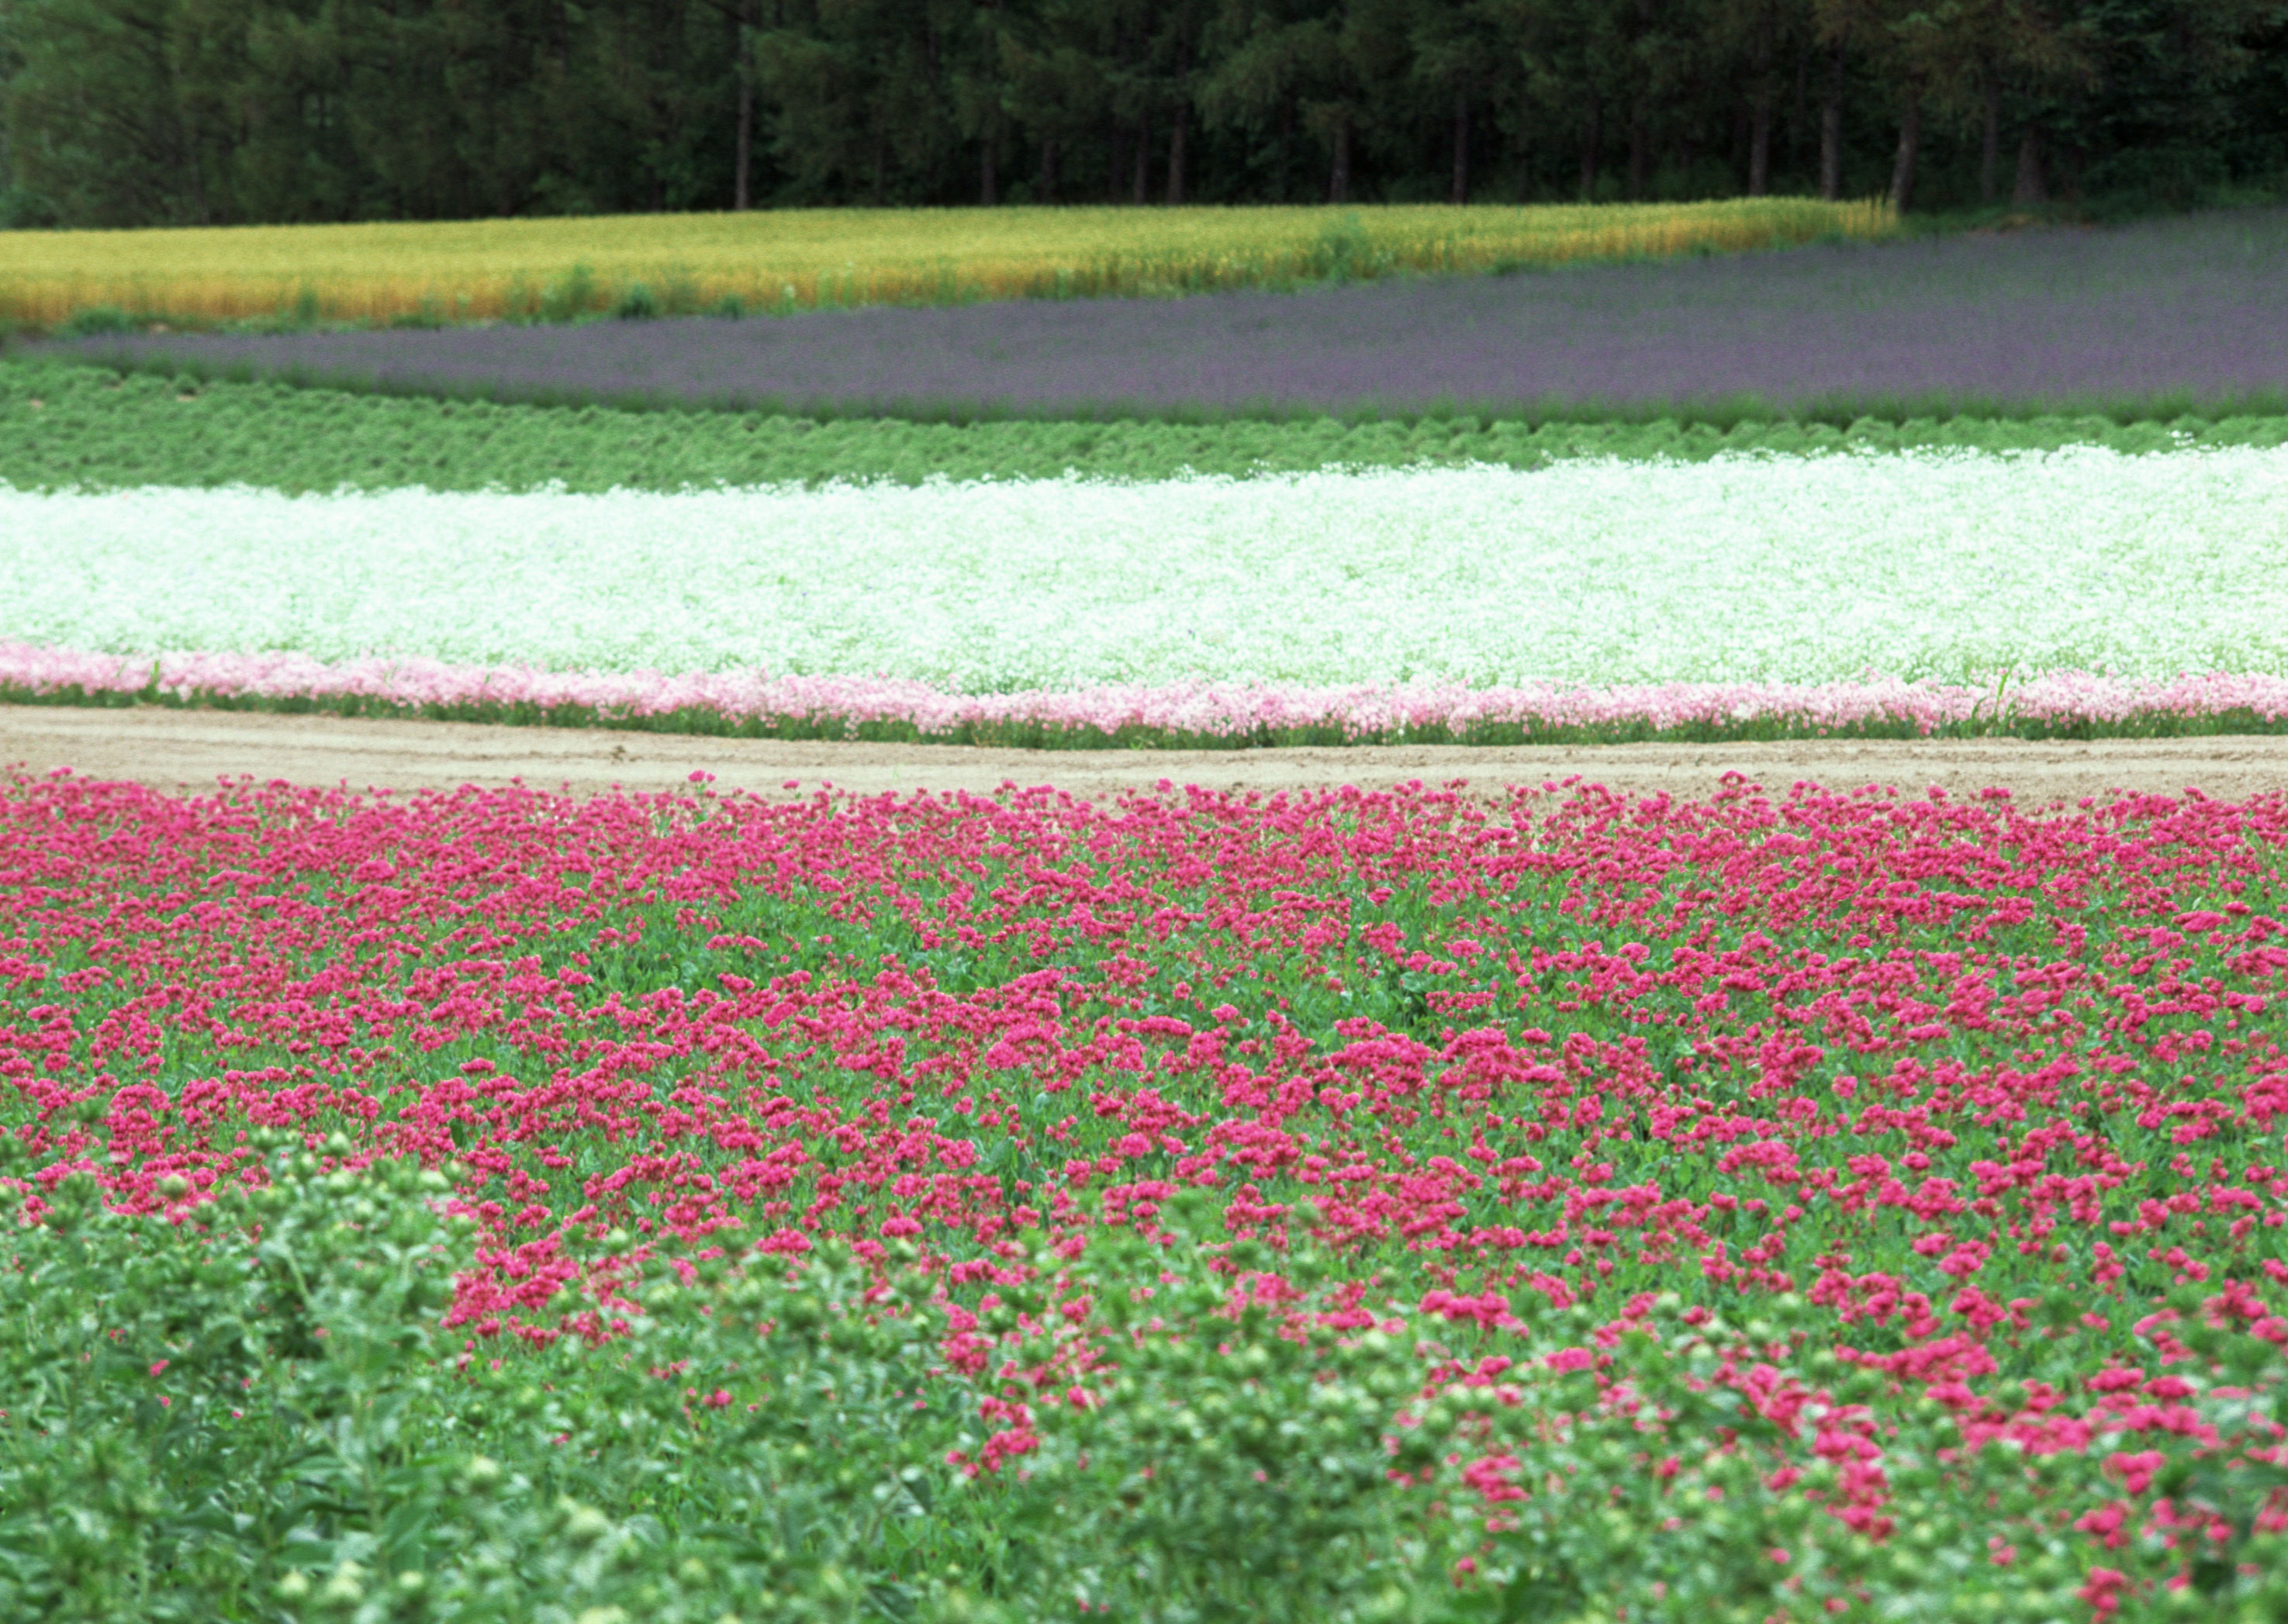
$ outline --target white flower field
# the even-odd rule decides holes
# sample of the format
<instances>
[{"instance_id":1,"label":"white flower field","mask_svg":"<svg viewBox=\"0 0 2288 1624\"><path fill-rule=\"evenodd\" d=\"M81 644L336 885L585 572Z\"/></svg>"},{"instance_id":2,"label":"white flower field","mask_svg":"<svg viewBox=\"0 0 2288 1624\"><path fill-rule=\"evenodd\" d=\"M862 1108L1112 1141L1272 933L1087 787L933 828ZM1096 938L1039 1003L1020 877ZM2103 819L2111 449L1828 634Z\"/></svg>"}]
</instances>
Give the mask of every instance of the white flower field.
<instances>
[{"instance_id":1,"label":"white flower field","mask_svg":"<svg viewBox=\"0 0 2288 1624\"><path fill-rule=\"evenodd\" d=\"M287 495L253 488L37 495L0 488L0 583L12 637L42 646L114 653L293 653L328 661L382 655L572 670L881 677L973 693L1116 683L1818 683L1869 676L1942 682L2067 669L2150 678L2201 671L2288 672L2288 449L2220 449L2135 456L2077 448L2051 453L1720 457L1706 463L1582 462L1531 472L1482 468L1118 482L1073 479L640 494Z\"/></svg>"}]
</instances>

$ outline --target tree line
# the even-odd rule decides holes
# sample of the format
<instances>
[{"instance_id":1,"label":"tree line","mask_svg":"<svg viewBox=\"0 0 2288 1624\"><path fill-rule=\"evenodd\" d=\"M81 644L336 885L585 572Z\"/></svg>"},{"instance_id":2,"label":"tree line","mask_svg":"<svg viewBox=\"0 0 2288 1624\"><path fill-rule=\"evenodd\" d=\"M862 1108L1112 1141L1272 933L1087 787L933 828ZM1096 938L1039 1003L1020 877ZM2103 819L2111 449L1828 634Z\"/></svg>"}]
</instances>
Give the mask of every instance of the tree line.
<instances>
[{"instance_id":1,"label":"tree line","mask_svg":"<svg viewBox=\"0 0 2288 1624\"><path fill-rule=\"evenodd\" d=\"M425 218L806 205L1668 199L1790 192L1890 196L1903 208L2099 198L2133 207L2179 205L2288 174L2288 0L0 0L0 225L38 226Z\"/></svg>"}]
</instances>

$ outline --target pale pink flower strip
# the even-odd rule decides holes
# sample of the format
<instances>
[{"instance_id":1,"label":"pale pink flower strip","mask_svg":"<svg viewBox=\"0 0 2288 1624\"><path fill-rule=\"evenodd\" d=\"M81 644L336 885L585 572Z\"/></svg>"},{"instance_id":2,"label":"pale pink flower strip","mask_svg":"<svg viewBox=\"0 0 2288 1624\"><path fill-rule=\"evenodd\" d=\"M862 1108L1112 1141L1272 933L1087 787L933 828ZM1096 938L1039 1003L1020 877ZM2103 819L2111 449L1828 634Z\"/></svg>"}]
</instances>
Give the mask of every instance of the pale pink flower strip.
<instances>
[{"instance_id":1,"label":"pale pink flower strip","mask_svg":"<svg viewBox=\"0 0 2288 1624\"><path fill-rule=\"evenodd\" d=\"M1878 677L1821 684L1686 683L1601 686L1531 684L1478 688L1454 683L1321 685L1199 681L963 695L910 679L858 677L557 672L528 667L457 665L416 657L324 661L299 654L174 653L128 656L0 640L0 687L29 696L157 692L172 699L371 700L399 707L586 707L608 718L634 719L689 709L717 714L731 724L774 717L910 725L926 735L1009 723L1113 733L1126 727L1211 737L1329 725L1359 738L1442 726L1458 734L1490 724L1542 730L1642 726L1659 732L1689 725L1743 726L1767 718L1815 730L1905 725L1922 733L1996 714L1994 689ZM2288 677L2220 672L2134 680L2066 670L2009 683L2000 696L2005 714L2030 722L2117 724L2140 717L2251 713L2268 723L2288 716Z\"/></svg>"}]
</instances>

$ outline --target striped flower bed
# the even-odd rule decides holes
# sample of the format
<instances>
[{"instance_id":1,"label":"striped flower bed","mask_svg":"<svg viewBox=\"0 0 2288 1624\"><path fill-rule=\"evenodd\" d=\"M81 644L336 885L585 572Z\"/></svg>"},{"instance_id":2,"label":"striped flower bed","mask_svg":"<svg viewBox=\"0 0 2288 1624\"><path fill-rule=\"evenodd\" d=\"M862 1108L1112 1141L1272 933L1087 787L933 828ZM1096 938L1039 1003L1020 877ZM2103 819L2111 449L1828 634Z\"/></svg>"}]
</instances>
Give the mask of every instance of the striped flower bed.
<instances>
[{"instance_id":1,"label":"striped flower bed","mask_svg":"<svg viewBox=\"0 0 2288 1624\"><path fill-rule=\"evenodd\" d=\"M1561 685L1834 682L1869 675L1987 685L1999 670L2090 670L2158 679L2189 670L2288 671L2288 576L2277 567L2288 448L2127 455L2080 447L2054 453L1721 457L1704 463L1586 462L1529 471L1482 467L1134 481L1057 479L583 495L422 492L293 497L250 488L0 495L0 636L124 654L174 649L295 653L331 662L377 654L568 670L705 672L906 678L965 695L1187 683Z\"/></svg>"},{"instance_id":2,"label":"striped flower bed","mask_svg":"<svg viewBox=\"0 0 2288 1624\"><path fill-rule=\"evenodd\" d=\"M2134 455L2077 447L2051 453L1720 456L1704 463L1586 461L1529 472L1488 466L1137 481L1064 479L600 495L387 492L296 497L246 487L0 495L0 690L19 700L202 703L808 737L859 736L1044 745L1567 741L1987 732L2077 734L2271 729L2288 710L2288 578L2277 566L2288 448L2234 448Z\"/></svg>"},{"instance_id":3,"label":"striped flower bed","mask_svg":"<svg viewBox=\"0 0 2288 1624\"><path fill-rule=\"evenodd\" d=\"M959 743L1246 745L1432 741L1505 742L1813 736L1923 737L1991 732L2039 737L2276 731L2288 725L2288 677L2217 673L2149 680L2059 671L1986 686L1881 678L1806 684L1526 685L1478 688L1439 683L1323 685L1188 682L963 695L911 679L721 674L559 672L528 666L456 664L417 657L322 661L306 655L179 653L138 656L0 642L0 699L33 703L160 703L791 738L899 738Z\"/></svg>"}]
</instances>

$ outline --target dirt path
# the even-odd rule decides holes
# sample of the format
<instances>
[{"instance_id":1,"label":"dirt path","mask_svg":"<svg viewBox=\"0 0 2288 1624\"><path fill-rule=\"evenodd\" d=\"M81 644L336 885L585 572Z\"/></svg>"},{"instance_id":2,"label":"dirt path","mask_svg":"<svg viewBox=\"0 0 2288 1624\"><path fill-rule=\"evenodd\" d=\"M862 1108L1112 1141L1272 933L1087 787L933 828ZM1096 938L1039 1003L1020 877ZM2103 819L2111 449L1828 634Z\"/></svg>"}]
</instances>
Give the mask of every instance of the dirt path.
<instances>
[{"instance_id":1,"label":"dirt path","mask_svg":"<svg viewBox=\"0 0 2288 1624\"><path fill-rule=\"evenodd\" d=\"M2022 802L2071 800L2118 789L2176 794L2191 786L2217 799L2288 789L2288 737L2040 743L2007 740L1475 749L1433 746L1201 752L1144 751L1046 752L921 745L790 743L603 732L143 709L100 709L0 706L0 764L133 780L169 790L206 790L225 776L400 789L526 784L575 792L680 788L695 770L714 773L718 787L775 796L831 787L862 793L994 789L1004 783L1045 784L1094 798L1151 788L1161 780L1214 788L1274 790L1466 780L1477 787L1581 779L1622 791L1704 796L1734 771L1776 793L1801 779L1841 790L1881 783L1911 794L1936 785L1956 794L2006 786Z\"/></svg>"}]
</instances>

